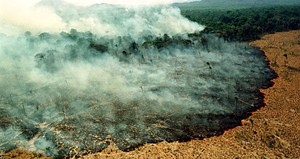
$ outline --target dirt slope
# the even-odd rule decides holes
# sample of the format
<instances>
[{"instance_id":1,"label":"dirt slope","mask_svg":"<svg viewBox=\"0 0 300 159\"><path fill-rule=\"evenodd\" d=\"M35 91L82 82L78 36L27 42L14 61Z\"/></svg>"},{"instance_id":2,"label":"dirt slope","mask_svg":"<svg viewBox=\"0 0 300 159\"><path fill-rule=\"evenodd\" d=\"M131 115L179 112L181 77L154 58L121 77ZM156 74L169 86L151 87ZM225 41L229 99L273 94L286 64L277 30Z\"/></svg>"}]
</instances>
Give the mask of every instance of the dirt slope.
<instances>
[{"instance_id":1,"label":"dirt slope","mask_svg":"<svg viewBox=\"0 0 300 159\"><path fill-rule=\"evenodd\" d=\"M222 158L226 159L231 158L256 158L260 159L271 158L299 158L300 154L300 30L296 31L284 32L264 36L261 40L251 42L250 44L258 47L265 51L267 57L270 61L271 67L278 73L279 77L274 80L275 84L272 88L261 90L265 94L266 106L255 112L250 118L243 121L243 125L227 131L223 135L215 137L207 138L203 140L193 140L189 142L180 143L176 142L172 143L168 143L164 142L155 144L147 144L131 152L123 152L115 148L113 144L102 152L82 157L87 159L100 158L163 158L167 159L174 158ZM37 158L38 154L29 154L22 150L14 150L6 154L0 154L0 158Z\"/></svg>"}]
</instances>

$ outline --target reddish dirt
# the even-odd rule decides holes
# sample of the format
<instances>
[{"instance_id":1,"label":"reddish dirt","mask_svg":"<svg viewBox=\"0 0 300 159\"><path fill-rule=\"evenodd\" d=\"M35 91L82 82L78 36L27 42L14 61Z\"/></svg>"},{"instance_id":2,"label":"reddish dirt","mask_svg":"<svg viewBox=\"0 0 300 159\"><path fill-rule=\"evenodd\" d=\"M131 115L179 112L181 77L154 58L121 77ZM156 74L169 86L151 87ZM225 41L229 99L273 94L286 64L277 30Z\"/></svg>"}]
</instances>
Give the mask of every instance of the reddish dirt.
<instances>
[{"instance_id":1,"label":"reddish dirt","mask_svg":"<svg viewBox=\"0 0 300 159\"><path fill-rule=\"evenodd\" d=\"M167 159L174 158L222 158L226 159L231 158L256 158L260 159L273 158L299 158L300 154L300 30L296 31L282 32L263 36L262 39L250 43L250 45L256 46L263 50L270 61L270 65L277 73L280 76L274 80L275 85L269 89L261 90L265 95L266 106L255 112L249 118L242 121L243 125L227 131L222 135L200 140L194 140L182 143L176 142L171 143L163 142L155 144L147 144L129 152L123 152L117 149L113 144L100 153L92 154L81 157L86 159L101 158L163 158ZM7 159L12 158L18 158L22 159L29 158L37 158L38 154L27 153L23 150L17 149L5 154L0 155L0 157Z\"/></svg>"}]
</instances>

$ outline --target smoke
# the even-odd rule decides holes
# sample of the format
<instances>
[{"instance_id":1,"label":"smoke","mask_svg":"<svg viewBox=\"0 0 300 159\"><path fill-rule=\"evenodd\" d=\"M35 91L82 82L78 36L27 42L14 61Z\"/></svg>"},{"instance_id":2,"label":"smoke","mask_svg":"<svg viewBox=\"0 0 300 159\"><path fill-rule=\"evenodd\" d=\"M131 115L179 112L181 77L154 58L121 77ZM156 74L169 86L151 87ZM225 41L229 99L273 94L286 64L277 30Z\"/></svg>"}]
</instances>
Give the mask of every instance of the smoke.
<instances>
[{"instance_id":1,"label":"smoke","mask_svg":"<svg viewBox=\"0 0 300 159\"><path fill-rule=\"evenodd\" d=\"M114 1L108 0L84 0L86 1L78 0L65 0L65 2L71 3L80 6L89 6L95 4L109 4L120 5L128 7L145 6L161 5L165 5L173 3L180 3L196 1L201 1L199 0L143 0L145 1L132 0L128 1L124 0L112 0ZM28 7L32 6L40 1L41 0L30 0L22 1L12 0L10 1L0 0L0 4L2 4L2 6L12 5L16 6L15 5ZM53 2L59 0L52 0Z\"/></svg>"},{"instance_id":2,"label":"smoke","mask_svg":"<svg viewBox=\"0 0 300 159\"><path fill-rule=\"evenodd\" d=\"M212 35L198 33L203 27L186 19L180 15L180 10L169 6L123 7L119 5L101 4L84 7L60 1L42 1L36 5L35 9L23 14L27 19L14 12L9 15L1 16L0 53L0 110L1 114L0 137L0 150L7 151L17 146L33 151L41 150L47 155L52 156L61 155L76 155L104 150L112 140L122 150L128 150L148 142L169 141L183 141L193 138L200 138L221 134L224 130L235 126L252 111L263 105L263 97L258 88L265 88L273 84L269 81L275 77L275 73L270 69L262 52L245 44L227 42ZM39 10L43 11L43 15L34 14ZM48 17L53 18L48 21Z\"/></svg>"},{"instance_id":3,"label":"smoke","mask_svg":"<svg viewBox=\"0 0 300 159\"><path fill-rule=\"evenodd\" d=\"M101 4L95 4L90 6L84 7L58 0L45 0L35 4L35 7L22 4L25 2L19 4L18 2L14 3L6 1L2 1L1 7L0 32L8 34L20 34L30 30L34 35L45 31L55 33L63 31L67 32L73 28L82 32L89 31L104 36L120 36L129 35L135 37L139 37L143 35L162 35L166 33L170 35L174 35L180 33L189 33L201 30L204 28L203 27L195 23L189 21L182 16L179 9L166 6L166 5L145 6L135 7L123 7L123 5Z\"/></svg>"},{"instance_id":4,"label":"smoke","mask_svg":"<svg viewBox=\"0 0 300 159\"><path fill-rule=\"evenodd\" d=\"M197 0L143 0L145 1L133 0L129 1L123 0L116 0L112 1L106 0L89 0L85 1L75 0L67 0L68 2L73 3L77 5L79 5L86 6L98 3L99 4L103 3L110 4L122 5L129 6L140 6L159 5L164 4L179 3L195 1Z\"/></svg>"}]
</instances>

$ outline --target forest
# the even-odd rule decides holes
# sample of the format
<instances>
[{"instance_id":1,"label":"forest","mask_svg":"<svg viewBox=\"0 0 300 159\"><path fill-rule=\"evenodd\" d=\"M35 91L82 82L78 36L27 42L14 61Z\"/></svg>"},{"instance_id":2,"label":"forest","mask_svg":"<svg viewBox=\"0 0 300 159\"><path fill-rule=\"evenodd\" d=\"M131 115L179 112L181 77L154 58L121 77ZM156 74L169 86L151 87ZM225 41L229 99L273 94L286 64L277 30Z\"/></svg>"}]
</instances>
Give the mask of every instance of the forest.
<instances>
[{"instance_id":1,"label":"forest","mask_svg":"<svg viewBox=\"0 0 300 159\"><path fill-rule=\"evenodd\" d=\"M298 6L280 5L282 6L267 6L261 7L239 8L232 8L224 9L226 8L218 9L209 8L211 9L202 8L188 7L179 6L182 14L186 17L191 20L199 23L206 26L204 33L214 33L228 40L237 41L250 41L258 39L263 35L268 33L272 33L282 31L293 30L300 29L300 7Z\"/></svg>"}]
</instances>

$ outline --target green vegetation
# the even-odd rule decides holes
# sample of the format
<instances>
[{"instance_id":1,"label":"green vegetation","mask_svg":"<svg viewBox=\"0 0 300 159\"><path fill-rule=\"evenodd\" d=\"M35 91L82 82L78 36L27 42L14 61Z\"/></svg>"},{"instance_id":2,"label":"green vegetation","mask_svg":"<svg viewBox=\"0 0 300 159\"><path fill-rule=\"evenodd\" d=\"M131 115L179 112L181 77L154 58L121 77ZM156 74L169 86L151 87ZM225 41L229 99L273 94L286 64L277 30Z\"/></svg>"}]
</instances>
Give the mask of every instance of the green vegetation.
<instances>
[{"instance_id":1,"label":"green vegetation","mask_svg":"<svg viewBox=\"0 0 300 159\"><path fill-rule=\"evenodd\" d=\"M270 7L260 7L233 9L217 9L189 8L189 9L185 7L181 9L182 14L191 20L199 23L206 26L205 33L214 33L228 40L249 41L257 39L261 36L268 33L275 33L273 32L292 30L300 29L300 6L274 6Z\"/></svg>"},{"instance_id":2,"label":"green vegetation","mask_svg":"<svg viewBox=\"0 0 300 159\"><path fill-rule=\"evenodd\" d=\"M263 7L267 7L282 6L286 6L290 5L291 6L300 5L300 1L298 0L200 0L202 1L197 1L186 3L175 3L174 5L180 8L185 10L188 9L240 9L244 8Z\"/></svg>"}]
</instances>

